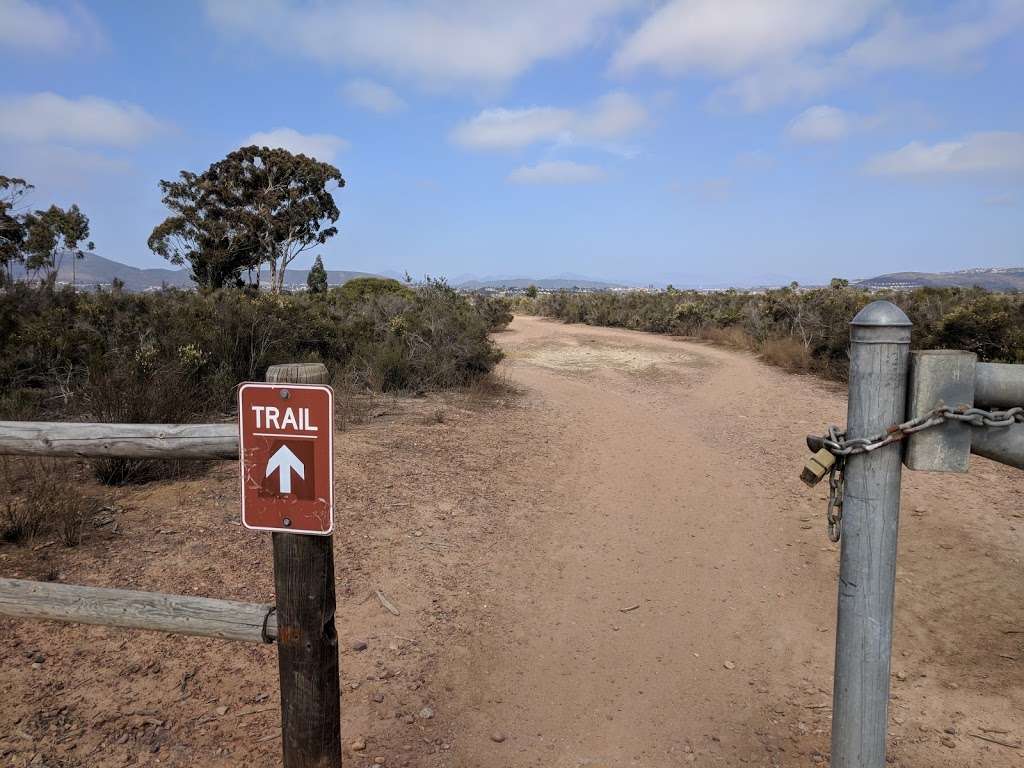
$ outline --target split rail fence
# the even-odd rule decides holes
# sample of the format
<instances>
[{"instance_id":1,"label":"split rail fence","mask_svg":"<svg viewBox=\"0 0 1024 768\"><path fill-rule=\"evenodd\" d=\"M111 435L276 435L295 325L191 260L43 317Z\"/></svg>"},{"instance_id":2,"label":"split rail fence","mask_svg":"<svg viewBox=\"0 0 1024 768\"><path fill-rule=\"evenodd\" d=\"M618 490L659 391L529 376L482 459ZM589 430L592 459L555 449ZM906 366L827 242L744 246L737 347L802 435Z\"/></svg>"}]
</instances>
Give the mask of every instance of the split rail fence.
<instances>
[{"instance_id":1,"label":"split rail fence","mask_svg":"<svg viewBox=\"0 0 1024 768\"><path fill-rule=\"evenodd\" d=\"M329 536L273 535L276 604L272 605L209 598L0 578L0 615L201 636L234 641L277 644L282 708L282 748L285 768L340 765L340 681L335 615L335 593L332 540ZM0 454L49 457L239 460L239 430L237 424L121 424L14 422L0 422ZM327 370L322 364L295 364L270 367L267 382L326 384Z\"/></svg>"}]
</instances>

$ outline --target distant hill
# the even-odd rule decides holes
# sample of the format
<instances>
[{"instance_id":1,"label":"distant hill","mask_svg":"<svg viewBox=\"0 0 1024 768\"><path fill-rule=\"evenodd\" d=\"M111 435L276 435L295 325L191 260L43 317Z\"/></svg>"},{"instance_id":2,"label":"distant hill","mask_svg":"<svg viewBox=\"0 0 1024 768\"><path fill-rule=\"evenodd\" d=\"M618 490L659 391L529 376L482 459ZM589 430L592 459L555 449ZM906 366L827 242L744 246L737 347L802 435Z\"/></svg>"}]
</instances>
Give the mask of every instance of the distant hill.
<instances>
[{"instance_id":1,"label":"distant hill","mask_svg":"<svg viewBox=\"0 0 1024 768\"><path fill-rule=\"evenodd\" d=\"M73 260L69 255L63 259L58 275L58 283L73 284L85 289L97 286L109 287L115 278L122 280L127 291L136 292L158 289L164 286L188 289L195 288L187 269L153 268L144 269L124 264L95 253L87 253L83 259ZM289 268L285 275L285 288L305 288L308 268ZM340 285L355 277L374 276L370 273L350 271L328 270L328 285ZM261 273L261 284L269 285L269 271L265 268ZM24 278L24 271L16 265L14 273L16 279Z\"/></svg>"},{"instance_id":2,"label":"distant hill","mask_svg":"<svg viewBox=\"0 0 1024 768\"><path fill-rule=\"evenodd\" d=\"M465 290L477 290L485 288L526 288L532 285L545 290L556 290L577 288L589 290L596 290L625 287L621 284L602 281L575 274L562 274L547 278L537 278L502 276L491 276L480 278L470 275L465 275L455 278L453 284L458 288Z\"/></svg>"},{"instance_id":3,"label":"distant hill","mask_svg":"<svg viewBox=\"0 0 1024 768\"><path fill-rule=\"evenodd\" d=\"M886 288L945 287L977 287L996 292L1017 292L1024 291L1024 267L1002 267L998 268L980 268L951 272L930 273L926 272L904 272L890 273L852 283L859 287L878 289Z\"/></svg>"},{"instance_id":4,"label":"distant hill","mask_svg":"<svg viewBox=\"0 0 1024 768\"><path fill-rule=\"evenodd\" d=\"M380 275L365 272L336 270L326 270L328 285L333 286L341 285L350 280L359 277L380 277ZM308 268L291 268L286 269L284 286L289 289L305 289L307 285ZM269 270L263 269L260 277L261 285L268 285L270 280Z\"/></svg>"},{"instance_id":5,"label":"distant hill","mask_svg":"<svg viewBox=\"0 0 1024 768\"><path fill-rule=\"evenodd\" d=\"M657 287L663 287L670 285L678 289L719 290L732 288L739 289L767 288L787 286L796 279L790 275L768 272L758 272L752 271L739 278L724 278L707 274L674 272L667 272L654 275L651 282Z\"/></svg>"},{"instance_id":6,"label":"distant hill","mask_svg":"<svg viewBox=\"0 0 1024 768\"><path fill-rule=\"evenodd\" d=\"M69 254L63 259L57 278L59 283L72 284L85 288L100 286L109 287L115 278L122 280L127 290L137 292L166 285L173 287L186 288L193 286L187 270L160 268L142 269L105 258L95 253L86 253L84 258L75 260ZM24 271L19 265L15 265L14 274L16 279L24 278Z\"/></svg>"},{"instance_id":7,"label":"distant hill","mask_svg":"<svg viewBox=\"0 0 1024 768\"><path fill-rule=\"evenodd\" d=\"M730 281L695 273L666 272L653 275L648 278L619 282L612 282L572 273L565 273L546 278L534 278L518 276L490 276L481 278L474 275L462 275L450 280L451 284L463 290L496 289L506 288L521 289L533 285L544 290L553 290L579 288L585 290L601 290L635 288L641 289L649 287L663 288L668 285L681 289L696 289L713 290L729 288L776 287L790 284L794 278L772 273L753 273L741 280Z\"/></svg>"}]
</instances>

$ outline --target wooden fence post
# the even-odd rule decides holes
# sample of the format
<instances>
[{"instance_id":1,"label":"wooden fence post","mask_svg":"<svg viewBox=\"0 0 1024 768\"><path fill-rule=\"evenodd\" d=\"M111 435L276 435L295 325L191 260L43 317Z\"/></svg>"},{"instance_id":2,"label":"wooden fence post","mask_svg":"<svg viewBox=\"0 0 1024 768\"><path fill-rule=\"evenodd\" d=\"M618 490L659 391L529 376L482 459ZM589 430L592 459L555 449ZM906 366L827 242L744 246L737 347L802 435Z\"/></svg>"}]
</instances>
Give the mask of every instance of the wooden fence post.
<instances>
[{"instance_id":1,"label":"wooden fence post","mask_svg":"<svg viewBox=\"0 0 1024 768\"><path fill-rule=\"evenodd\" d=\"M277 636L281 698L283 763L285 768L333 768L341 765L340 693L338 642L335 624L336 601L332 536L272 533L277 613ZM265 381L274 383L327 384L327 370L323 364L291 364L270 366Z\"/></svg>"}]
</instances>

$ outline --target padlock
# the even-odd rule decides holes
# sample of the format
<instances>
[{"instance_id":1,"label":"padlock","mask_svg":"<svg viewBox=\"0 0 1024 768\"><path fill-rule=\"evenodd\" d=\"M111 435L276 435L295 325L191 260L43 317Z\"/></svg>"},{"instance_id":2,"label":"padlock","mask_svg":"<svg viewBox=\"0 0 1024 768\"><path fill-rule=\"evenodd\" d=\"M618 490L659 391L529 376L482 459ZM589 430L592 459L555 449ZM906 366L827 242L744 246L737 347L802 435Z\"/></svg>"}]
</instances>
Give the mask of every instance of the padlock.
<instances>
[{"instance_id":1,"label":"padlock","mask_svg":"<svg viewBox=\"0 0 1024 768\"><path fill-rule=\"evenodd\" d=\"M827 475L834 465L836 461L836 457L826 449L822 448L808 459L800 475L800 479L806 484L813 487Z\"/></svg>"}]
</instances>

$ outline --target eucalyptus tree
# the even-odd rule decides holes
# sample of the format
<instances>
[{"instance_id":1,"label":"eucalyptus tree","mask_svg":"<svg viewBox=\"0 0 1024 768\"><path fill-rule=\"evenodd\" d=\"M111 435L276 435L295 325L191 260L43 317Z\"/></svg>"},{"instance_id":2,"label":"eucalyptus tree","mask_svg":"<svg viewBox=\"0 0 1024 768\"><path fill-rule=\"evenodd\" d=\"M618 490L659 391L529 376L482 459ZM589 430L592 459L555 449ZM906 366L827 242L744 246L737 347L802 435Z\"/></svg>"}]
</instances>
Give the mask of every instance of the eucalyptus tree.
<instances>
[{"instance_id":1,"label":"eucalyptus tree","mask_svg":"<svg viewBox=\"0 0 1024 768\"><path fill-rule=\"evenodd\" d=\"M24 217L20 210L20 202L33 189L33 185L20 178L0 175L0 283L13 281L13 264L23 261L22 245L26 236Z\"/></svg>"},{"instance_id":2,"label":"eucalyptus tree","mask_svg":"<svg viewBox=\"0 0 1024 768\"><path fill-rule=\"evenodd\" d=\"M281 292L288 264L305 251L323 243L338 232L334 224L341 215L329 187L346 185L338 168L316 159L277 148L249 146L234 151L199 175L183 171L178 181L160 181L164 202L174 214L155 228L148 241L152 250L175 263L190 263L195 280L212 289L231 279L238 279L244 269L268 267L272 291Z\"/></svg>"},{"instance_id":3,"label":"eucalyptus tree","mask_svg":"<svg viewBox=\"0 0 1024 768\"><path fill-rule=\"evenodd\" d=\"M224 206L221 192L207 175L182 171L176 181L161 180L162 203L173 213L154 228L148 239L149 248L175 265L189 264L192 278L201 289L216 289L228 284L240 284L242 271L258 267L256 243L246 232L233 223L231 213Z\"/></svg>"},{"instance_id":4,"label":"eucalyptus tree","mask_svg":"<svg viewBox=\"0 0 1024 768\"><path fill-rule=\"evenodd\" d=\"M24 237L22 244L23 261L26 271L33 274L42 274L44 282L51 285L55 282L64 258L70 256L74 264L86 254L81 245L89 237L90 223L88 218L74 203L67 210L53 204L47 210L38 210L23 217ZM85 247L92 251L95 245L89 241Z\"/></svg>"}]
</instances>

